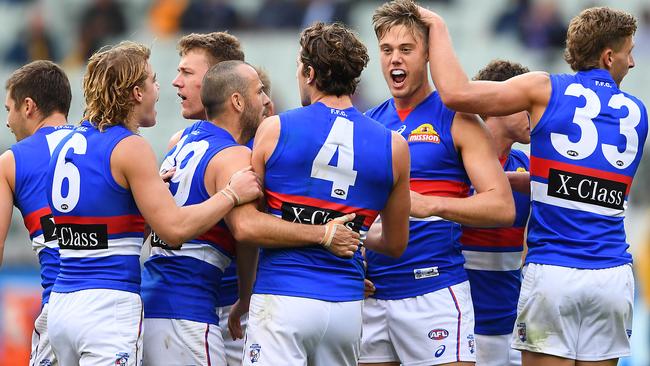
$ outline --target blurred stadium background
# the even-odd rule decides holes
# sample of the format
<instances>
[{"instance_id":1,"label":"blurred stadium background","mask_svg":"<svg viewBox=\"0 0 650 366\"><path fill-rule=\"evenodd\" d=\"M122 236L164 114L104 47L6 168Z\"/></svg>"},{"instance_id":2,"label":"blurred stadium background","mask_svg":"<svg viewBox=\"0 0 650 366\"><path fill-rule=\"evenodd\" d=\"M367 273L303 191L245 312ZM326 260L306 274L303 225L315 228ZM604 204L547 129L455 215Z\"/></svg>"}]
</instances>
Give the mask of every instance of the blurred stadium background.
<instances>
[{"instance_id":1,"label":"blurred stadium background","mask_svg":"<svg viewBox=\"0 0 650 366\"><path fill-rule=\"evenodd\" d=\"M171 86L179 59L175 43L181 35L188 33L226 30L240 38L248 61L267 70L272 80L272 97L279 111L300 106L295 77L299 30L317 20L344 22L357 31L369 49L371 61L364 73L356 99L358 108L363 110L389 97L378 63L378 50L371 23L372 12L381 1L293 0L0 0L0 78L3 83L14 69L31 60L46 58L62 64L71 79L73 95L69 121L76 124L82 116L83 104L81 85L85 60L96 48L126 39L142 42L152 47L151 61L160 81L160 99L157 106L158 125L141 132L152 143L157 154L162 157L169 136L189 123L181 117L175 88ZM567 23L580 10L590 6L605 5L625 10L635 15L639 21L635 50L636 66L623 82L622 88L650 104L650 2L646 0L440 0L420 2L442 14L447 21L457 51L467 73L472 75L495 57L522 63L531 69L553 72L571 72L561 56ZM10 234L6 243L3 266L0 272L0 366L27 364L33 319L39 311L40 291L37 264L19 213L15 210ZM647 313L650 302L650 284L649 193L650 165L647 152L630 198L630 208L626 223L632 252L635 256L638 288L633 339L633 357L621 361L622 365L650 366L650 318ZM5 151L15 141L8 129L0 128L0 151ZM6 113L3 109L2 122L6 121Z\"/></svg>"}]
</instances>

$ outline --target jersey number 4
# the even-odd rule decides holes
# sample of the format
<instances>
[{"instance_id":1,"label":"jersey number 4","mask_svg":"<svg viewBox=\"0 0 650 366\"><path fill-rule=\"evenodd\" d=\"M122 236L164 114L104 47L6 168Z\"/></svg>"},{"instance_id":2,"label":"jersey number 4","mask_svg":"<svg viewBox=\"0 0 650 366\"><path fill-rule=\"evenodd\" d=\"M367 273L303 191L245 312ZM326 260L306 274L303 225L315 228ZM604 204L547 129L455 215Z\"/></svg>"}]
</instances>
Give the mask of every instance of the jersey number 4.
<instances>
[{"instance_id":1,"label":"jersey number 4","mask_svg":"<svg viewBox=\"0 0 650 366\"><path fill-rule=\"evenodd\" d=\"M354 153L353 140L354 124L349 120L339 116L335 120L331 129L323 145L312 163L311 177L332 182L331 197L341 199L347 199L349 188L355 184L357 175L357 171L353 170L354 162ZM330 163L338 150L338 160L336 165L330 165Z\"/></svg>"},{"instance_id":2,"label":"jersey number 4","mask_svg":"<svg viewBox=\"0 0 650 366\"><path fill-rule=\"evenodd\" d=\"M572 121L579 126L581 133L578 142L572 142L566 134L551 133L551 142L556 151L568 159L579 160L589 157L596 149L599 141L597 128L592 120L601 114L601 103L597 93L579 84L573 83L566 88L565 95L577 97L584 97L586 101L585 106L577 108ZM638 151L639 139L635 129L641 119L641 113L638 105L623 94L614 94L608 102L609 108L620 109L625 106L629 112L627 116L620 119L620 134L626 137L626 146L624 151L620 153L617 146L609 144L601 144L602 152L608 162L617 169L626 169L635 159Z\"/></svg>"}]
</instances>

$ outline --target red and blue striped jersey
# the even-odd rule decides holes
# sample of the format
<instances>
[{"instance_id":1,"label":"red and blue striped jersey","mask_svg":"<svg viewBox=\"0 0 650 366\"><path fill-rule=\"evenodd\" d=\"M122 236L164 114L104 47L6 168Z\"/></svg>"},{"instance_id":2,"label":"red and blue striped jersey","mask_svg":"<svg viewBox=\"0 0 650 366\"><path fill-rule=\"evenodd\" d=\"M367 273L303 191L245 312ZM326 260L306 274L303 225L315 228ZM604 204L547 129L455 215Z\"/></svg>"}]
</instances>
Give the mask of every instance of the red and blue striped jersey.
<instances>
[{"instance_id":1,"label":"red and blue striped jersey","mask_svg":"<svg viewBox=\"0 0 650 366\"><path fill-rule=\"evenodd\" d=\"M113 178L110 163L112 153L116 145L125 138L134 134L122 126L107 127L102 133L87 120L62 140L54 152L47 171L47 198L55 220L61 259L60 271L53 288L55 292L65 293L88 289L112 289L140 293L140 266L139 259L143 238L144 221L130 191L120 186Z\"/></svg>"},{"instance_id":2,"label":"red and blue striped jersey","mask_svg":"<svg viewBox=\"0 0 650 366\"><path fill-rule=\"evenodd\" d=\"M607 70L594 69L570 75L551 75L552 94L542 118L531 132L531 182L532 208L528 231L528 251L526 262L586 269L600 269L631 263L624 227L624 219L630 187L642 156L648 129L647 111L642 102L635 97L620 90Z\"/></svg>"},{"instance_id":3,"label":"red and blue striped jersey","mask_svg":"<svg viewBox=\"0 0 650 366\"><path fill-rule=\"evenodd\" d=\"M521 283L521 271L524 237L524 233L530 210L530 196L519 192L513 191L516 213L515 220L512 227L499 228L477 228L462 226L463 233L460 239L465 259L465 268L469 278L475 317L475 333L485 335L500 335L512 333L517 313L517 305ZM504 171L509 172L527 172L529 168L529 158L524 152L513 149L502 164Z\"/></svg>"},{"instance_id":4,"label":"red and blue striped jersey","mask_svg":"<svg viewBox=\"0 0 650 366\"><path fill-rule=\"evenodd\" d=\"M73 126L66 125L54 127L42 127L32 135L18 142L11 147L15 162L15 183L14 204L21 212L25 226L29 233L33 249L38 255L40 267L41 285L43 289L42 304L46 304L49 300L49 295L59 270L59 252L54 223L49 205L46 196L46 182L43 173L48 167L51 154L61 140L72 131Z\"/></svg>"},{"instance_id":5,"label":"red and blue striped jersey","mask_svg":"<svg viewBox=\"0 0 650 366\"><path fill-rule=\"evenodd\" d=\"M218 317L215 311L219 297L218 290L223 273L235 254L235 241L223 220L207 232L182 244L181 249L171 249L153 233L151 239L151 256L144 264L142 287L145 317L154 318L181 319L214 324L218 324ZM238 145L229 132L208 121L200 121L185 129L178 143L167 154L161 167L161 171L176 167L176 171L169 184L170 190L178 206L187 206L200 203L210 198L205 186L205 174L209 163L215 155L224 149Z\"/></svg>"},{"instance_id":6,"label":"red and blue striped jersey","mask_svg":"<svg viewBox=\"0 0 650 366\"><path fill-rule=\"evenodd\" d=\"M377 122L365 116L352 107L344 110L334 109L319 102L309 106L289 111L280 115L280 135L274 151L266 163L265 190L269 212L287 221L306 224L321 225L336 217L355 212L357 217L346 226L361 233L362 239L380 211L384 208L393 186L391 133ZM310 298L327 301L346 301L363 300L364 272L361 255L358 251L352 259L344 259L335 256L320 245L310 247L285 249L262 249L254 293L271 294Z\"/></svg>"},{"instance_id":7,"label":"red and blue striped jersey","mask_svg":"<svg viewBox=\"0 0 650 366\"><path fill-rule=\"evenodd\" d=\"M434 216L422 219L410 217L409 243L403 255L398 260L371 251L367 251L368 277L376 286L375 299L400 299L422 295L468 280L463 265L464 261L460 248L459 239L461 232L459 224ZM434 92L413 109L403 121L399 116L392 98L367 112L366 115L377 120L385 126L402 134L408 142L411 158L411 190L427 195L463 198L469 195L470 182L453 142L451 128L455 112L445 107L441 101L438 93Z\"/></svg>"}]
</instances>

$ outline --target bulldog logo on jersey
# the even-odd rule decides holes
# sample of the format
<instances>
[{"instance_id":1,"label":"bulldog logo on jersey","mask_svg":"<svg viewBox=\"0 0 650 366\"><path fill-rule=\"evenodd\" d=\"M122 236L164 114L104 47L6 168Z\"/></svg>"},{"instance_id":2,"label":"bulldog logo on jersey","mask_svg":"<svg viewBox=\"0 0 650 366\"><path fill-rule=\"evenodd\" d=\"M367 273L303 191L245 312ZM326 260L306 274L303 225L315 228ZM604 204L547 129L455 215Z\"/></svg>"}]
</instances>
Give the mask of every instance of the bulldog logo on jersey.
<instances>
[{"instance_id":1,"label":"bulldog logo on jersey","mask_svg":"<svg viewBox=\"0 0 650 366\"><path fill-rule=\"evenodd\" d=\"M408 137L407 142L426 142L440 144L440 137L437 131L433 127L432 125L427 123L428 124L422 124L414 130L412 130Z\"/></svg>"},{"instance_id":2,"label":"bulldog logo on jersey","mask_svg":"<svg viewBox=\"0 0 650 366\"><path fill-rule=\"evenodd\" d=\"M250 348L249 355L251 363L255 363L259 361L261 351L261 347L259 344L255 343L250 346Z\"/></svg>"},{"instance_id":3,"label":"bulldog logo on jersey","mask_svg":"<svg viewBox=\"0 0 650 366\"><path fill-rule=\"evenodd\" d=\"M121 352L116 354L116 358L115 365L118 366L125 366L128 364L129 354L124 352Z\"/></svg>"},{"instance_id":4,"label":"bulldog logo on jersey","mask_svg":"<svg viewBox=\"0 0 650 366\"><path fill-rule=\"evenodd\" d=\"M517 334L521 342L526 342L527 337L526 334L526 323L521 322L523 323L517 323Z\"/></svg>"}]
</instances>

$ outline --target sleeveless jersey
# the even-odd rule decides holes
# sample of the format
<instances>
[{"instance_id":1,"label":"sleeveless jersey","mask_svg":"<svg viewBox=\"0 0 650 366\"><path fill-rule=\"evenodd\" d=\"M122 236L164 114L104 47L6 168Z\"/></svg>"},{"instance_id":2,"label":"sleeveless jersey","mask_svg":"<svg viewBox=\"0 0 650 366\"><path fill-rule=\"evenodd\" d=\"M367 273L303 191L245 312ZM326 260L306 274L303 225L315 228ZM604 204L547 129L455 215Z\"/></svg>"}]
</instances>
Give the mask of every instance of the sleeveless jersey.
<instances>
[{"instance_id":1,"label":"sleeveless jersey","mask_svg":"<svg viewBox=\"0 0 650 366\"><path fill-rule=\"evenodd\" d=\"M66 125L54 127L42 127L32 135L14 144L11 148L15 161L15 186L14 203L21 212L25 226L29 233L33 249L38 255L40 267L41 285L43 289L42 304L48 303L51 290L59 270L59 251L52 214L46 198L46 182L43 172L47 170L52 152L57 146L60 141L72 131L73 126Z\"/></svg>"},{"instance_id":2,"label":"sleeveless jersey","mask_svg":"<svg viewBox=\"0 0 650 366\"><path fill-rule=\"evenodd\" d=\"M469 278L475 316L475 333L485 335L497 335L510 334L514 326L521 283L521 264L523 251L524 233L530 210L530 196L525 194L513 191L516 213L515 220L512 227L502 228L476 228L463 226L463 233L460 239L465 259L465 268ZM501 163L505 172L529 171L529 159L524 152L512 149L506 160Z\"/></svg>"},{"instance_id":3,"label":"sleeveless jersey","mask_svg":"<svg viewBox=\"0 0 650 366\"><path fill-rule=\"evenodd\" d=\"M219 284L224 270L230 263L235 253L235 241L224 222L220 222L203 235L182 244L180 249L171 249L153 233L151 239L151 257L144 263L142 290L145 318L157 318L181 319L214 324L218 324L218 317L215 311L217 305ZM225 130L207 121L199 121L185 130L179 141L166 156L160 171L176 167L176 171L170 182L169 188L178 206L187 206L203 202L210 198L205 186L204 176L209 162L218 153L226 148L238 145L231 135Z\"/></svg>"},{"instance_id":4,"label":"sleeveless jersey","mask_svg":"<svg viewBox=\"0 0 650 366\"><path fill-rule=\"evenodd\" d=\"M328 107L319 102L306 107L297 109L280 114L280 134L275 150L266 163L265 190L269 211L287 221L306 224L321 225L336 217L349 213L356 213L356 218L346 225L361 234L363 240L368 229L379 213L384 208L393 186L391 133L378 123L364 116L353 107L343 110ZM317 245L312 247L283 249L261 249L257 279L254 289L255 293L302 297L335 302L363 300L364 270L361 255L358 250L352 259L339 258L321 246Z\"/></svg>"},{"instance_id":5,"label":"sleeveless jersey","mask_svg":"<svg viewBox=\"0 0 650 366\"><path fill-rule=\"evenodd\" d=\"M629 191L640 161L648 131L647 111L642 102L635 97L620 90L607 70L595 69L571 75L551 75L552 93L547 107L540 121L531 132L531 180L532 208L528 231L528 251L526 262L586 269L601 269L631 263L624 227L624 219Z\"/></svg>"},{"instance_id":6,"label":"sleeveless jersey","mask_svg":"<svg viewBox=\"0 0 650 366\"><path fill-rule=\"evenodd\" d=\"M139 259L143 236L144 222L130 191L120 186L114 179L111 172L110 161L113 150L118 143L134 133L121 126L108 127L102 132L85 120L72 133L65 137L53 153L47 173L47 198L55 220L61 258L60 271L53 288L55 292L65 293L88 289L111 289L139 293L140 287L140 266Z\"/></svg>"},{"instance_id":7,"label":"sleeveless jersey","mask_svg":"<svg viewBox=\"0 0 650 366\"><path fill-rule=\"evenodd\" d=\"M463 268L464 259L461 253L459 240L461 232L459 224L434 216L422 219L410 217L409 243L403 255L398 260L371 251L367 252L368 271L367 276L376 286L375 298L386 300L407 298L426 294L467 280L467 276ZM468 197L470 182L453 143L451 128L455 112L444 106L437 92L433 92L407 115L404 121L400 120L392 98L365 113L366 115L377 120L385 126L402 134L408 142L411 158L411 176L410 189L424 195L452 197Z\"/></svg>"},{"instance_id":8,"label":"sleeveless jersey","mask_svg":"<svg viewBox=\"0 0 650 366\"><path fill-rule=\"evenodd\" d=\"M236 261L232 261L229 267L224 271L218 291L219 295L217 305L219 307L223 307L233 305L238 299L238 283L236 265ZM245 145L251 149L253 149L254 139L252 139Z\"/></svg>"}]
</instances>

